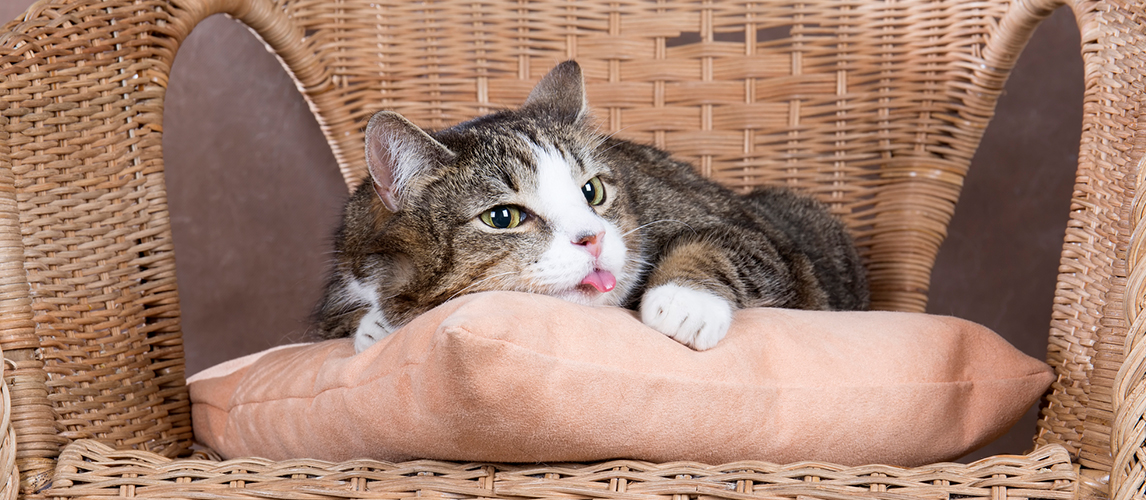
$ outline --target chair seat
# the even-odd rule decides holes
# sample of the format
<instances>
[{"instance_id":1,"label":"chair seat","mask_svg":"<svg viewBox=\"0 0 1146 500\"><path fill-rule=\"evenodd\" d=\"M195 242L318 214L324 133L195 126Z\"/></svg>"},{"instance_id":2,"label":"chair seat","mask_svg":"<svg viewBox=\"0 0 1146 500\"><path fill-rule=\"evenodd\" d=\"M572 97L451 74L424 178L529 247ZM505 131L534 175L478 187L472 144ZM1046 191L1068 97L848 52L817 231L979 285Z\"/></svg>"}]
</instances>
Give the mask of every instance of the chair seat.
<instances>
[{"instance_id":1,"label":"chair seat","mask_svg":"<svg viewBox=\"0 0 1146 500\"><path fill-rule=\"evenodd\" d=\"M270 461L256 458L218 461L203 455L190 459L173 459L149 452L116 449L96 441L82 439L66 447L61 455L53 486L44 494L57 498L115 497L308 500L356 498L606 498L638 500L699 498L736 500L757 499L877 498L886 499L986 498L1071 499L1079 477L1064 447L1057 445L1045 446L1025 456L998 456L967 464L944 463L909 469L881 465L847 466L809 462L782 465L759 462L739 462L713 466L690 462L660 463L621 460L586 464L525 465L439 462L426 460L397 463L362 460L334 463L311 460Z\"/></svg>"}]
</instances>

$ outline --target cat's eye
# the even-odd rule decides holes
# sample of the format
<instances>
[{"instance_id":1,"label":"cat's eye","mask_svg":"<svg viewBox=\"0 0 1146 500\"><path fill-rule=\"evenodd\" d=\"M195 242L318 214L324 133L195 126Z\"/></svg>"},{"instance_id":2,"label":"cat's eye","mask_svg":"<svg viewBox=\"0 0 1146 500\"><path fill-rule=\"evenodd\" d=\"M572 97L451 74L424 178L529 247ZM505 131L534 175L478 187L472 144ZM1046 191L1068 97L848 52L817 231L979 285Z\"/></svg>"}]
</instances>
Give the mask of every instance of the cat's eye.
<instances>
[{"instance_id":1,"label":"cat's eye","mask_svg":"<svg viewBox=\"0 0 1146 500\"><path fill-rule=\"evenodd\" d=\"M595 206L601 205L605 200L605 189L599 177L594 177L582 186L582 190L583 194L590 205Z\"/></svg>"},{"instance_id":2,"label":"cat's eye","mask_svg":"<svg viewBox=\"0 0 1146 500\"><path fill-rule=\"evenodd\" d=\"M492 208L482 213L480 217L481 221L490 227L497 229L511 229L516 227L525 221L527 217L526 213L516 206L502 205Z\"/></svg>"}]
</instances>

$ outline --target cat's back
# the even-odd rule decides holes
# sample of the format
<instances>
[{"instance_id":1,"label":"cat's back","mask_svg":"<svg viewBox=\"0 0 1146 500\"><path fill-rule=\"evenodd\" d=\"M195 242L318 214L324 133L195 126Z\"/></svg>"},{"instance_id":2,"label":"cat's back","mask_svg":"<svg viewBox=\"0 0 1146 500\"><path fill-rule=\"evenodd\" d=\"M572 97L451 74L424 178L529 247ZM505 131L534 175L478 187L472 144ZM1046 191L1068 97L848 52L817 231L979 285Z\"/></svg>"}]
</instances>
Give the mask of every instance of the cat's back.
<instances>
[{"instance_id":1,"label":"cat's back","mask_svg":"<svg viewBox=\"0 0 1146 500\"><path fill-rule=\"evenodd\" d=\"M772 186L757 189L745 196L762 219L790 238L794 246L809 259L822 286L827 294L829 310L866 310L870 305L870 295L866 272L853 239L842 220L832 215L828 206L809 196L778 186Z\"/></svg>"},{"instance_id":2,"label":"cat's back","mask_svg":"<svg viewBox=\"0 0 1146 500\"><path fill-rule=\"evenodd\" d=\"M667 152L655 147L621 139L609 138L599 148L608 163L621 172L627 192L633 197L636 211L643 215L647 222L667 217L684 221L697 223L727 221L730 215L747 212L751 208L730 190L699 174L692 165L675 159Z\"/></svg>"},{"instance_id":3,"label":"cat's back","mask_svg":"<svg viewBox=\"0 0 1146 500\"><path fill-rule=\"evenodd\" d=\"M682 232L704 233L706 238L719 238L734 247L753 248L770 247L755 255L759 258L787 261L782 266L808 266L827 298L823 308L838 310L862 310L869 306L869 295L865 269L844 223L832 214L826 205L807 195L779 186L758 189L745 195L740 195L697 172L691 164L676 160L668 153L655 147L619 139L609 139L601 146L608 161L624 171L628 191L648 242L655 251L672 241ZM820 295L809 291L798 296Z\"/></svg>"}]
</instances>

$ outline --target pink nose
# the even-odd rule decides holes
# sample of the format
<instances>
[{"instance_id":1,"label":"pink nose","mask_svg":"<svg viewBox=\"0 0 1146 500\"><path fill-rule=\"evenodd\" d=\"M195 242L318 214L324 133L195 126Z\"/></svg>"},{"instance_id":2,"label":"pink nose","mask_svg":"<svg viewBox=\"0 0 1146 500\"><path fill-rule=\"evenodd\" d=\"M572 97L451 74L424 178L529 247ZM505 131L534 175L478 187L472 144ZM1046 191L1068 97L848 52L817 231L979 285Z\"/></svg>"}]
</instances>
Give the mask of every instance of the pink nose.
<instances>
[{"instance_id":1,"label":"pink nose","mask_svg":"<svg viewBox=\"0 0 1146 500\"><path fill-rule=\"evenodd\" d=\"M594 257L599 257L601 250L601 246L604 235L604 230L595 234L586 234L581 236L573 241L571 242L575 245L582 246Z\"/></svg>"}]
</instances>

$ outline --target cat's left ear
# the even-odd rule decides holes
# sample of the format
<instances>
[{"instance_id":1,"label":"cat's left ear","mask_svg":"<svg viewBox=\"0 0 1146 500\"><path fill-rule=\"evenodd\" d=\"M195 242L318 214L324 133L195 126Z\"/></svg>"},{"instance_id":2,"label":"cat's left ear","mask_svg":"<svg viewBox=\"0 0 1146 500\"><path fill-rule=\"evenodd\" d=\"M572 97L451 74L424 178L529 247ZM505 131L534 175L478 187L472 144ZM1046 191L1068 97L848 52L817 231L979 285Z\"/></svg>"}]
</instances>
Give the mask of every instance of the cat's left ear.
<instances>
[{"instance_id":1,"label":"cat's left ear","mask_svg":"<svg viewBox=\"0 0 1146 500\"><path fill-rule=\"evenodd\" d=\"M581 68L575 61L571 60L562 63L553 68L533 89L523 105L522 109L536 110L569 123L576 123L588 116L589 110Z\"/></svg>"},{"instance_id":2,"label":"cat's left ear","mask_svg":"<svg viewBox=\"0 0 1146 500\"><path fill-rule=\"evenodd\" d=\"M402 209L410 194L425 184L437 166L450 162L455 155L449 149L411 122L395 112L381 111L372 116L365 130L365 153L367 166L376 192L386 208L395 213Z\"/></svg>"}]
</instances>

